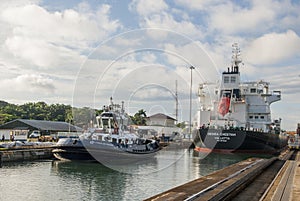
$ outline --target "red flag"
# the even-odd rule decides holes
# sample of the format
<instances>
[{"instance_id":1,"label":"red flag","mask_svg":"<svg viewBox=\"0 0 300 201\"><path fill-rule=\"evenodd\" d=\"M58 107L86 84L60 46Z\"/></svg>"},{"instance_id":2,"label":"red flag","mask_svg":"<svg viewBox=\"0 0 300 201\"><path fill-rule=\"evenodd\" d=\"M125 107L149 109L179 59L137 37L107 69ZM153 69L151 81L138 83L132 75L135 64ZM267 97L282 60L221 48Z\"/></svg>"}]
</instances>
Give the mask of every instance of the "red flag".
<instances>
[{"instance_id":1,"label":"red flag","mask_svg":"<svg viewBox=\"0 0 300 201\"><path fill-rule=\"evenodd\" d=\"M218 110L219 113L223 116L224 116L229 112L230 102L230 98L228 97L222 97L219 103Z\"/></svg>"}]
</instances>

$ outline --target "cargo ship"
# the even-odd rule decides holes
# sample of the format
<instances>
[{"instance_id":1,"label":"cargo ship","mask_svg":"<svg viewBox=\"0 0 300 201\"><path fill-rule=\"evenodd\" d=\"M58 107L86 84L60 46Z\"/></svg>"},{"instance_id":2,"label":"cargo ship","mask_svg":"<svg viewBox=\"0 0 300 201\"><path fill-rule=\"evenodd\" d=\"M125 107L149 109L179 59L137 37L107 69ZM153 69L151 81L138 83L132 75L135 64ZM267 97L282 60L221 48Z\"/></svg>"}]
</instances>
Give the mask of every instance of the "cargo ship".
<instances>
[{"instance_id":1,"label":"cargo ship","mask_svg":"<svg viewBox=\"0 0 300 201\"><path fill-rule=\"evenodd\" d=\"M193 138L194 138L195 149L200 151L202 150L220 152L273 153L277 153L287 145L287 136L281 132L281 119L277 119L272 122L270 105L275 102L281 100L281 91L269 91L269 83L261 80L250 82L241 82L240 67L242 61L240 55L240 50L237 43L232 44L232 60L231 67L228 67L227 71L223 72L221 81L215 89L214 93L208 94L208 83L200 84L198 92L200 106L197 112L197 120L193 123L196 128Z\"/></svg>"}]
</instances>

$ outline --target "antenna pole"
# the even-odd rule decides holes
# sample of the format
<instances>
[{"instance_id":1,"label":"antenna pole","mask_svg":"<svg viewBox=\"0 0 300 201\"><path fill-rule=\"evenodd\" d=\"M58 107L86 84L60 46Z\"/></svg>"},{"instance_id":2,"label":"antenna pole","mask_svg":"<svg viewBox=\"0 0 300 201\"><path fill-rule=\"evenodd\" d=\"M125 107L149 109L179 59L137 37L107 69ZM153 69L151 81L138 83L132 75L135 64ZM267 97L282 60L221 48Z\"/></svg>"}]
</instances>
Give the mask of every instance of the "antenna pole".
<instances>
[{"instance_id":1,"label":"antenna pole","mask_svg":"<svg viewBox=\"0 0 300 201\"><path fill-rule=\"evenodd\" d=\"M178 122L178 95L177 88L178 84L176 79L175 84L175 95L176 107L175 111L176 125Z\"/></svg>"}]
</instances>

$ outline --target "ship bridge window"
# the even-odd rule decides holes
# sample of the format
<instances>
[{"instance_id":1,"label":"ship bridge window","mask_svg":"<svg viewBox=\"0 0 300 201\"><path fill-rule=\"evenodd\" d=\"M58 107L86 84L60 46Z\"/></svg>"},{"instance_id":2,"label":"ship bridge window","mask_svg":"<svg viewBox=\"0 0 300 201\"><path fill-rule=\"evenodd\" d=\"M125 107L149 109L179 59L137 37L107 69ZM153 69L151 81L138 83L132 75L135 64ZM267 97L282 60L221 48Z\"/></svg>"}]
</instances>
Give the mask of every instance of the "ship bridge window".
<instances>
[{"instance_id":1,"label":"ship bridge window","mask_svg":"<svg viewBox=\"0 0 300 201\"><path fill-rule=\"evenodd\" d=\"M255 119L258 119L258 116L255 116Z\"/></svg>"},{"instance_id":2,"label":"ship bridge window","mask_svg":"<svg viewBox=\"0 0 300 201\"><path fill-rule=\"evenodd\" d=\"M235 83L236 81L236 77L232 76L230 80L231 83Z\"/></svg>"},{"instance_id":3,"label":"ship bridge window","mask_svg":"<svg viewBox=\"0 0 300 201\"><path fill-rule=\"evenodd\" d=\"M250 93L256 93L256 88L251 88L250 91Z\"/></svg>"},{"instance_id":4,"label":"ship bridge window","mask_svg":"<svg viewBox=\"0 0 300 201\"><path fill-rule=\"evenodd\" d=\"M253 116L249 116L250 119L253 119Z\"/></svg>"},{"instance_id":5,"label":"ship bridge window","mask_svg":"<svg viewBox=\"0 0 300 201\"><path fill-rule=\"evenodd\" d=\"M264 116L260 116L260 119L264 119L265 117Z\"/></svg>"},{"instance_id":6,"label":"ship bridge window","mask_svg":"<svg viewBox=\"0 0 300 201\"><path fill-rule=\"evenodd\" d=\"M224 83L229 83L229 76L224 76Z\"/></svg>"}]
</instances>

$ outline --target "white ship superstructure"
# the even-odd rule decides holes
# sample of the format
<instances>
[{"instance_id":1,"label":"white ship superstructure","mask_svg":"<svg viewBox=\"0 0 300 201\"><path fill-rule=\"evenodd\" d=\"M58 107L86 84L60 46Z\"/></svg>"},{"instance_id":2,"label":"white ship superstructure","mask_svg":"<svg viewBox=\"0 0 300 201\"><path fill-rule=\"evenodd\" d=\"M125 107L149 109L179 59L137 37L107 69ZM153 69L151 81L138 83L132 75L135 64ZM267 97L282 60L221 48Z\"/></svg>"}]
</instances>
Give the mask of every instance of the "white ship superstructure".
<instances>
[{"instance_id":1,"label":"white ship superstructure","mask_svg":"<svg viewBox=\"0 0 300 201\"><path fill-rule=\"evenodd\" d=\"M252 130L265 132L276 131L280 130L280 121L272 122L270 106L273 102L279 101L281 98L281 91L269 91L269 83L264 81L250 82L241 82L239 66L242 61L240 58L240 51L236 42L233 46L232 66L222 73L222 79L220 85L212 96L205 92L205 84L200 84L198 93L200 104L201 105L197 114L197 119L196 126L199 128L207 126L218 128L237 128L245 130ZM215 97L215 101L211 99Z\"/></svg>"}]
</instances>

